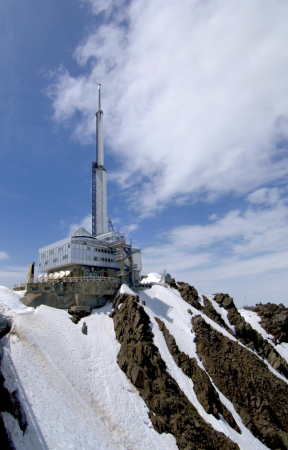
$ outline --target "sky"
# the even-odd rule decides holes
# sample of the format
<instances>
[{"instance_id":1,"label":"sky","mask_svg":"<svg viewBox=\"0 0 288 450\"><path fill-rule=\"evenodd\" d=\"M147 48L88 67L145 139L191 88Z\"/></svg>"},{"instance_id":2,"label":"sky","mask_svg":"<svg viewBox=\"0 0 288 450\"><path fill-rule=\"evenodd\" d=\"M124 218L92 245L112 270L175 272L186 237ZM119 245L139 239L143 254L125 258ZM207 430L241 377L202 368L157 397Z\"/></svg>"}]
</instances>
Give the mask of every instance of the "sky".
<instances>
[{"instance_id":1,"label":"sky","mask_svg":"<svg viewBox=\"0 0 288 450\"><path fill-rule=\"evenodd\" d=\"M28 263L38 260L38 249L66 237L82 225L91 232L91 161L95 161L95 112L97 108L97 84L101 83L104 118L105 166L107 170L108 213L115 227L126 233L127 239L142 250L143 273L167 271L179 281L187 281L203 294L229 293L241 308L246 295L248 304L272 302L288 304L287 290L288 244L287 170L288 166L288 52L287 2L264 0L183 0L180 4L170 0L104 0L48 0L44 2L33 0L2 0L0 7L0 50L1 60L0 83L0 225L0 284L9 287L26 279Z\"/></svg>"}]
</instances>

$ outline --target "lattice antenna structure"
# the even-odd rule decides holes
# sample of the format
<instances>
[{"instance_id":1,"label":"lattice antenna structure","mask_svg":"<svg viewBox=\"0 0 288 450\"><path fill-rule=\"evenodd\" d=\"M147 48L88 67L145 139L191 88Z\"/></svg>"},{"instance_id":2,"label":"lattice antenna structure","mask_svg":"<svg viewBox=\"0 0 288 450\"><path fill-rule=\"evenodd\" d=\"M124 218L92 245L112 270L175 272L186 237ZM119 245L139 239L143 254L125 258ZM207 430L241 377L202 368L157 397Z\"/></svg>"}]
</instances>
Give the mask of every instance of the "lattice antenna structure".
<instances>
[{"instance_id":1,"label":"lattice antenna structure","mask_svg":"<svg viewBox=\"0 0 288 450\"><path fill-rule=\"evenodd\" d=\"M96 113L96 162L92 162L92 235L95 237L107 232L107 204L106 181L106 170L104 166L103 128L103 112L101 109L101 84L98 84L98 109Z\"/></svg>"}]
</instances>

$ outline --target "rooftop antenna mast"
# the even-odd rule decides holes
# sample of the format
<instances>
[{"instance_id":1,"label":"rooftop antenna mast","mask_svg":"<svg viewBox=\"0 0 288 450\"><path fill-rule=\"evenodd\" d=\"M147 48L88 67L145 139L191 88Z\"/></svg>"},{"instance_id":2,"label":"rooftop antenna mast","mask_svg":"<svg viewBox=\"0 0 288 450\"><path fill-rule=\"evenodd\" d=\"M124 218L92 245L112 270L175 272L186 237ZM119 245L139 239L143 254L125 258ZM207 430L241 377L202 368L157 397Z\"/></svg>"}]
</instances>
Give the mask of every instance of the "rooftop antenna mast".
<instances>
[{"instance_id":1,"label":"rooftop antenna mast","mask_svg":"<svg viewBox=\"0 0 288 450\"><path fill-rule=\"evenodd\" d=\"M101 109L101 84L98 84L98 109L96 113L96 162L92 162L92 235L95 237L107 232L107 205L106 182L106 170L104 166L103 130L103 112Z\"/></svg>"},{"instance_id":2,"label":"rooftop antenna mast","mask_svg":"<svg viewBox=\"0 0 288 450\"><path fill-rule=\"evenodd\" d=\"M247 296L245 293L244 302L244 308L247 308L248 307L248 303Z\"/></svg>"}]
</instances>

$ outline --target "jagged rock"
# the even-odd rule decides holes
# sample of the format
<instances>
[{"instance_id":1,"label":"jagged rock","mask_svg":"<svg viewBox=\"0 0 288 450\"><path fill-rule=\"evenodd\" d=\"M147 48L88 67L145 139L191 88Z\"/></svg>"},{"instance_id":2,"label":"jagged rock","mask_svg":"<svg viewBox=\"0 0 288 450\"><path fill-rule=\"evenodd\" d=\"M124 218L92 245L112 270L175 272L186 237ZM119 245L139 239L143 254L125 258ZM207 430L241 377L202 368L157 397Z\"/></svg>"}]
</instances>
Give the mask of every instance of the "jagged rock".
<instances>
[{"instance_id":1,"label":"jagged rock","mask_svg":"<svg viewBox=\"0 0 288 450\"><path fill-rule=\"evenodd\" d=\"M84 335L87 335L87 331L88 331L87 327L86 322L83 322L82 329L83 330L81 330Z\"/></svg>"},{"instance_id":2,"label":"jagged rock","mask_svg":"<svg viewBox=\"0 0 288 450\"><path fill-rule=\"evenodd\" d=\"M78 324L81 319L91 314L89 313L91 312L83 311L85 310L79 311L74 311L70 309L69 307L68 312L72 317L72 319L71 319L73 323Z\"/></svg>"},{"instance_id":3,"label":"jagged rock","mask_svg":"<svg viewBox=\"0 0 288 450\"><path fill-rule=\"evenodd\" d=\"M274 347L266 340L262 336L262 335L252 328L250 324L246 322L244 318L240 314L234 304L233 299L227 294L218 293L214 295L214 300L228 311L228 320L235 328L237 338L245 345L253 350L255 349L259 355L264 359L267 359L273 368L283 375L288 379L288 364L285 359L281 357Z\"/></svg>"},{"instance_id":4,"label":"jagged rock","mask_svg":"<svg viewBox=\"0 0 288 450\"><path fill-rule=\"evenodd\" d=\"M205 371L198 365L196 358L191 358L186 354L180 351L176 343L175 339L170 333L163 321L158 318L155 318L164 337L168 348L176 363L182 370L185 375L192 379L195 392L200 403L208 414L213 414L216 419L220 419L220 413L228 424L239 433L241 432L231 413L221 401L218 394Z\"/></svg>"},{"instance_id":5,"label":"jagged rock","mask_svg":"<svg viewBox=\"0 0 288 450\"><path fill-rule=\"evenodd\" d=\"M20 428L24 435L24 433L27 427L27 421L24 409L23 409L18 395L18 391L16 389L14 392L10 393L6 387L4 386L5 380L1 370L1 358L0 360L0 435L1 449L6 450L16 450L11 439L6 430L2 416L2 412L9 412L18 422ZM0 356L2 349L2 345L0 341ZM10 330L10 324L9 327Z\"/></svg>"},{"instance_id":6,"label":"jagged rock","mask_svg":"<svg viewBox=\"0 0 288 450\"><path fill-rule=\"evenodd\" d=\"M168 283L170 287L178 290L178 286L175 280L175 278L172 278Z\"/></svg>"},{"instance_id":7,"label":"jagged rock","mask_svg":"<svg viewBox=\"0 0 288 450\"><path fill-rule=\"evenodd\" d=\"M215 450L238 449L238 446L221 433L217 432L204 421L179 387L176 382L167 371L165 363L162 359L157 347L153 344L153 333L151 329L149 317L145 312L144 308L140 305L138 297L125 294L118 294L114 306L113 317L116 336L121 346L118 356L118 364L138 390L150 411L149 416L156 431L174 434L179 449Z\"/></svg>"},{"instance_id":8,"label":"jagged rock","mask_svg":"<svg viewBox=\"0 0 288 450\"><path fill-rule=\"evenodd\" d=\"M199 301L199 296L198 292L194 287L187 283L183 282L178 282L176 283L174 277L168 284L179 291L183 299L188 303L195 308L202 311L202 307Z\"/></svg>"},{"instance_id":9,"label":"jagged rock","mask_svg":"<svg viewBox=\"0 0 288 450\"><path fill-rule=\"evenodd\" d=\"M11 328L11 324L10 323L4 316L0 314L0 339L6 335L9 332Z\"/></svg>"},{"instance_id":10,"label":"jagged rock","mask_svg":"<svg viewBox=\"0 0 288 450\"><path fill-rule=\"evenodd\" d=\"M231 330L227 325L219 313L216 311L211 302L207 297L203 295L204 306L203 311L204 313L216 323L227 330L230 334L234 334L231 331Z\"/></svg>"},{"instance_id":11,"label":"jagged rock","mask_svg":"<svg viewBox=\"0 0 288 450\"><path fill-rule=\"evenodd\" d=\"M273 374L258 356L218 332L205 322L201 316L195 316L192 320L194 330L196 337L197 352L205 368L220 391L233 403L236 410L241 417L244 424L251 432L269 448L273 450L279 449L283 450L288 448L288 419L287 415L288 389L287 384Z\"/></svg>"},{"instance_id":12,"label":"jagged rock","mask_svg":"<svg viewBox=\"0 0 288 450\"><path fill-rule=\"evenodd\" d=\"M275 343L288 342L288 309L282 304L278 305L271 303L263 305L257 303L255 307L249 307L249 309L255 311L261 318L261 325L266 332L274 336Z\"/></svg>"}]
</instances>

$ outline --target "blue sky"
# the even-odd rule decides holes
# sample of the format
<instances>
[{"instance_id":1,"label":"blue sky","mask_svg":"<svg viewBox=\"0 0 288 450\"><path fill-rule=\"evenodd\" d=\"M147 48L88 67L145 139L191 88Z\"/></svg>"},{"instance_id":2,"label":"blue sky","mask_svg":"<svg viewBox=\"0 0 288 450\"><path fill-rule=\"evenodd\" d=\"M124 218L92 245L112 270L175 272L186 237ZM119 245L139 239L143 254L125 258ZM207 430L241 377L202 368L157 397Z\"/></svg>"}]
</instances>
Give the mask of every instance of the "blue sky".
<instances>
[{"instance_id":1,"label":"blue sky","mask_svg":"<svg viewBox=\"0 0 288 450\"><path fill-rule=\"evenodd\" d=\"M170 0L125 1L101 0L48 0L44 2L33 0L2 0L0 7L0 50L1 54L0 101L0 199L1 205L0 284L10 287L25 279L28 263L38 258L38 248L63 238L80 226L91 229L91 161L95 159L95 111L97 107L97 84L102 83L102 107L104 111L105 158L108 182L108 212L117 228L125 232L142 251L144 273L163 271L165 267L177 280L190 282L202 293L228 292L240 307L246 294L249 304L268 301L287 304L288 226L287 188L288 104L287 2L262 0L207 1L185 0L180 4Z\"/></svg>"}]
</instances>

